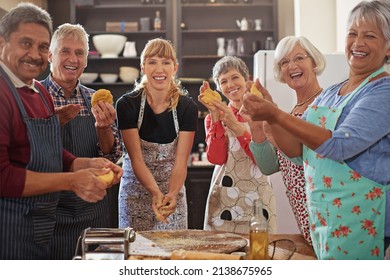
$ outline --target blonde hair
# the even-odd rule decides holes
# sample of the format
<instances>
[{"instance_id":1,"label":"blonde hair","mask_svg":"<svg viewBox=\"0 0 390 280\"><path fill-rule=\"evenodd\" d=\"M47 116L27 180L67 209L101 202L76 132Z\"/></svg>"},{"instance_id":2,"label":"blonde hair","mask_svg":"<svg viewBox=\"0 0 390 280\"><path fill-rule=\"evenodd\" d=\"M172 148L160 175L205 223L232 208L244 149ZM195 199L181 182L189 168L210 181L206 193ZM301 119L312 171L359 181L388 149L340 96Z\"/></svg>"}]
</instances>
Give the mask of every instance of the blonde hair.
<instances>
[{"instance_id":1,"label":"blonde hair","mask_svg":"<svg viewBox=\"0 0 390 280\"><path fill-rule=\"evenodd\" d=\"M170 41L165 39L160 38L156 38L148 41L143 50L140 57L140 61L141 67L145 65L146 58L157 56L173 60L175 66L178 66L177 55L173 45ZM168 92L167 99L169 103L168 109L176 108L179 100L179 95L187 95L187 93L182 87L180 81L176 77L172 77L171 85ZM135 88L136 90L143 89L147 83L147 78L145 74L143 74L140 81L136 83Z\"/></svg>"}]
</instances>

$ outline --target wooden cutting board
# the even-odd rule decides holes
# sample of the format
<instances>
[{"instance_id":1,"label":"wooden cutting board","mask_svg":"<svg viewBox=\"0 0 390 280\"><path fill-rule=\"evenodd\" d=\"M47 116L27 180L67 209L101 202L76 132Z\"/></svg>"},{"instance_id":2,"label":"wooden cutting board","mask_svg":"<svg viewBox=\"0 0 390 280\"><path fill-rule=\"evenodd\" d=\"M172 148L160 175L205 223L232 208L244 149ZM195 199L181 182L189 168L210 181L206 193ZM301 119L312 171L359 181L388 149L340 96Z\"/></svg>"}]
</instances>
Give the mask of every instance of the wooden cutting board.
<instances>
[{"instance_id":1,"label":"wooden cutting board","mask_svg":"<svg viewBox=\"0 0 390 280\"><path fill-rule=\"evenodd\" d=\"M231 233L224 232L197 230L169 230L165 231L145 231L137 232L135 241L130 244L130 258L137 259L150 257L160 259L169 259L173 251L177 250L198 251L216 253L224 253L229 254L233 252L238 251L246 247L248 243L247 239L243 238L242 236Z\"/></svg>"}]
</instances>

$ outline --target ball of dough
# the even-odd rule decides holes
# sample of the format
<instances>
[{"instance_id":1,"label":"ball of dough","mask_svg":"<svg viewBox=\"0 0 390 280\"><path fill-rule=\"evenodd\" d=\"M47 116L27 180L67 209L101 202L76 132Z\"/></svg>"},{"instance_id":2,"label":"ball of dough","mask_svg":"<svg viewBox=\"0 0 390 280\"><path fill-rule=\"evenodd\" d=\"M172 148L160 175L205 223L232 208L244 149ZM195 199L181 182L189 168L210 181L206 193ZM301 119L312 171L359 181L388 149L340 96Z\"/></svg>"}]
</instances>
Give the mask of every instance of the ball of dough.
<instances>
[{"instance_id":1,"label":"ball of dough","mask_svg":"<svg viewBox=\"0 0 390 280\"><path fill-rule=\"evenodd\" d=\"M99 179L106 183L107 186L111 185L114 179L114 173L111 169L108 173L101 175L98 176Z\"/></svg>"},{"instance_id":2,"label":"ball of dough","mask_svg":"<svg viewBox=\"0 0 390 280\"><path fill-rule=\"evenodd\" d=\"M113 104L113 97L110 91L106 89L99 89L92 95L92 99L91 100L92 106L95 106L99 101L103 101L109 103L109 104Z\"/></svg>"},{"instance_id":3,"label":"ball of dough","mask_svg":"<svg viewBox=\"0 0 390 280\"><path fill-rule=\"evenodd\" d=\"M263 97L262 93L259 91L255 84L256 83L253 83L250 90L250 93L257 96Z\"/></svg>"},{"instance_id":4,"label":"ball of dough","mask_svg":"<svg viewBox=\"0 0 390 280\"><path fill-rule=\"evenodd\" d=\"M200 96L201 100L205 103L209 105L213 105L213 103L211 103L215 100L220 101L222 101L222 98L220 94L216 91L212 90L209 88L208 87Z\"/></svg>"}]
</instances>

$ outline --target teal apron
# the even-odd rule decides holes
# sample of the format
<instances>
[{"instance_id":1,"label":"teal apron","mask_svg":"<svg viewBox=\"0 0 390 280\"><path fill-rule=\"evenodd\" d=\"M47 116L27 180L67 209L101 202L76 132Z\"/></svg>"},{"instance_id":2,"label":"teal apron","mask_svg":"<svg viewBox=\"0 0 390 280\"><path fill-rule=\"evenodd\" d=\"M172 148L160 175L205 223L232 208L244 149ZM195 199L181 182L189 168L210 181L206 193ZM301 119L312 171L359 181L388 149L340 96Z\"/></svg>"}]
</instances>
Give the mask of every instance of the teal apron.
<instances>
[{"instance_id":1,"label":"teal apron","mask_svg":"<svg viewBox=\"0 0 390 280\"><path fill-rule=\"evenodd\" d=\"M20 259L24 260L31 259L50 259L50 252L51 242L56 221L56 209L59 197L58 191L45 194L27 197L9 198L0 198L0 259L9 259L13 260ZM26 112L19 94L6 74L0 66L0 71L15 99L25 123L30 144L30 160L25 169L38 172L63 172L62 163L62 150L60 126L58 118L53 111L48 119L34 118L30 118ZM50 107L43 95L39 92L46 107L50 112Z\"/></svg>"},{"instance_id":2,"label":"teal apron","mask_svg":"<svg viewBox=\"0 0 390 280\"><path fill-rule=\"evenodd\" d=\"M390 189L390 185L384 186L362 176L357 171L353 170L343 161L339 162L322 157L312 150L303 145L303 158L308 199L309 217L311 224L311 235L315 252L319 259L384 259L384 243L386 200L386 191ZM340 107L334 108L315 106L308 108L307 121L330 130L334 129L343 109L353 96L374 77L385 71L382 67L363 81L343 102Z\"/></svg>"}]
</instances>

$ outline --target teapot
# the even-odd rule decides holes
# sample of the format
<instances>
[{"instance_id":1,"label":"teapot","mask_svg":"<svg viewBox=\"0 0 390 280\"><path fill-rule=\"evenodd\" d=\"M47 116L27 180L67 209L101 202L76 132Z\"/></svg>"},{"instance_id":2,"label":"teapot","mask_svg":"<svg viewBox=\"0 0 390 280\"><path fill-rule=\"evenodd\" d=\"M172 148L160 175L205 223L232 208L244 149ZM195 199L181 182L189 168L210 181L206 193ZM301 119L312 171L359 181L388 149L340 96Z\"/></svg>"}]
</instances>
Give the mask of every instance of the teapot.
<instances>
[{"instance_id":1,"label":"teapot","mask_svg":"<svg viewBox=\"0 0 390 280\"><path fill-rule=\"evenodd\" d=\"M251 29L253 26L253 21L251 20L247 20L246 17L244 17L240 20L236 20L237 25L240 30L245 31Z\"/></svg>"}]
</instances>

